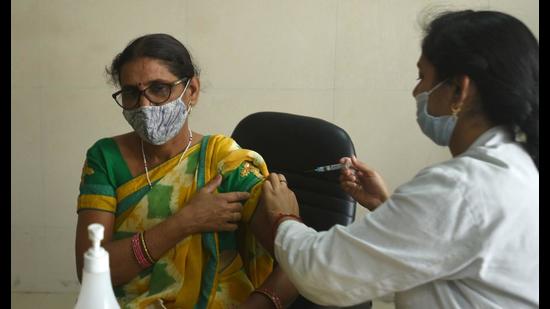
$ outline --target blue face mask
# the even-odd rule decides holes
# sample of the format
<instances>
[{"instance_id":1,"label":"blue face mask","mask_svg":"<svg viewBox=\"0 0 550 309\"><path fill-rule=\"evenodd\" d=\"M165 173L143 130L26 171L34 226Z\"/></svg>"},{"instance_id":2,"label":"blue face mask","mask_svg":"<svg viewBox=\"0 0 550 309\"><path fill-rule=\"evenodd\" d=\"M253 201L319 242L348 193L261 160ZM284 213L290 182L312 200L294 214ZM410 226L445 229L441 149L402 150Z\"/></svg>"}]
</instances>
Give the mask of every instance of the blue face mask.
<instances>
[{"instance_id":1,"label":"blue face mask","mask_svg":"<svg viewBox=\"0 0 550 309\"><path fill-rule=\"evenodd\" d=\"M436 117L428 114L427 109L429 95L446 81L442 81L430 90L425 92L420 93L415 97L417 104L417 121L423 133L438 145L444 146L448 146L457 121L456 115L447 115Z\"/></svg>"}]
</instances>

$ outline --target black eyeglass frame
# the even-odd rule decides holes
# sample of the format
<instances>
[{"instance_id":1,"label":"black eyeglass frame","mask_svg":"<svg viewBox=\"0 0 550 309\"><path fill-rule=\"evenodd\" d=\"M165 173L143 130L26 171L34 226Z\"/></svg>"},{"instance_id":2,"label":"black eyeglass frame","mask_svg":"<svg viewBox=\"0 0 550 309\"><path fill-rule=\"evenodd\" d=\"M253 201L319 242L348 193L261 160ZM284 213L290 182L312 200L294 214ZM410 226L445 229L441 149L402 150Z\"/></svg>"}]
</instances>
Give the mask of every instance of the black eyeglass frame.
<instances>
[{"instance_id":1,"label":"black eyeglass frame","mask_svg":"<svg viewBox=\"0 0 550 309\"><path fill-rule=\"evenodd\" d=\"M139 99L143 94L152 104L156 105L160 105L166 102L170 97L172 93L172 89L179 84L180 84L185 80L191 79L186 77L175 81L171 83L153 83L139 92L135 102L131 107L126 107L120 102L115 98L120 94L126 91L122 89L112 94L112 98L117 104L117 105L126 110L131 110L137 108L139 104ZM158 102L154 101L155 100L150 99L146 92L149 89L153 86L157 86L160 84L170 86L168 95L166 99L162 101Z\"/></svg>"}]
</instances>

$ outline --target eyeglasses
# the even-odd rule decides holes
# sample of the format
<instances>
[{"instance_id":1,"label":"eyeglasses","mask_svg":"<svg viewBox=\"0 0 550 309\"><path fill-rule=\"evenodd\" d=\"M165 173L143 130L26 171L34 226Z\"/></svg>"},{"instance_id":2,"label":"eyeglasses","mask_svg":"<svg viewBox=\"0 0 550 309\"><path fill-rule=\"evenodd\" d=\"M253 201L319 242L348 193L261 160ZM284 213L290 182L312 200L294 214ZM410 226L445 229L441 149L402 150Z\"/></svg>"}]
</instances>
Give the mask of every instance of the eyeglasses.
<instances>
[{"instance_id":1,"label":"eyeglasses","mask_svg":"<svg viewBox=\"0 0 550 309\"><path fill-rule=\"evenodd\" d=\"M154 82L146 88L140 91L137 87L130 87L118 91L112 94L113 98L118 105L124 109L128 110L137 108L139 103L139 99L143 94L153 105L160 105L166 102L170 98L171 92L173 87L181 83L188 78L180 79L172 83L164 83Z\"/></svg>"}]
</instances>

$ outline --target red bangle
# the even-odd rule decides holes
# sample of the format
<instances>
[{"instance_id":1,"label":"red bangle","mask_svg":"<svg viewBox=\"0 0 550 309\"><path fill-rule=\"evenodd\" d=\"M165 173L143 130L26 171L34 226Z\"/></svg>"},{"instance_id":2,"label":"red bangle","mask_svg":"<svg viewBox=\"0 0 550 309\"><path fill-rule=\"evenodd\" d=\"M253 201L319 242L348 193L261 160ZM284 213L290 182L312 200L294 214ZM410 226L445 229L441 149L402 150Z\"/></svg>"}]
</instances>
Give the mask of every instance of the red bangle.
<instances>
[{"instance_id":1,"label":"red bangle","mask_svg":"<svg viewBox=\"0 0 550 309\"><path fill-rule=\"evenodd\" d=\"M135 258L139 265L143 268L147 268L151 266L153 264L148 261L143 252L140 242L140 233L136 233L131 239L132 250Z\"/></svg>"},{"instance_id":2,"label":"red bangle","mask_svg":"<svg viewBox=\"0 0 550 309\"><path fill-rule=\"evenodd\" d=\"M303 222L300 216L294 214L286 213L279 213L274 222L272 229L273 240L275 240L276 232L278 228L279 224L280 225L283 218L290 217L297 221L302 222Z\"/></svg>"},{"instance_id":3,"label":"red bangle","mask_svg":"<svg viewBox=\"0 0 550 309\"><path fill-rule=\"evenodd\" d=\"M266 288L259 288L255 290L251 293L255 293L253 292L259 293L267 297L272 303L276 309L283 309L283 307L280 299L279 296L277 296L273 290Z\"/></svg>"}]
</instances>

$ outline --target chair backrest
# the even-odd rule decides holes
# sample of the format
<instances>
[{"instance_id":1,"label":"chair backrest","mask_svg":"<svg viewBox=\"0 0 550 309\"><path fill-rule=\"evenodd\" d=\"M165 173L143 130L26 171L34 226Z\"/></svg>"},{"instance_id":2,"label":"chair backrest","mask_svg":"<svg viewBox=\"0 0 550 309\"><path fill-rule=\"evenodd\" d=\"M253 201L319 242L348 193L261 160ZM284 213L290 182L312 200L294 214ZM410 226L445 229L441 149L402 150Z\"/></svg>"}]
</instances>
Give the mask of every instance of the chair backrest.
<instances>
[{"instance_id":1,"label":"chair backrest","mask_svg":"<svg viewBox=\"0 0 550 309\"><path fill-rule=\"evenodd\" d=\"M339 171L335 171L320 173L311 172L315 167L337 163L341 157L355 155L354 146L348 134L341 128L329 122L317 118L278 112L258 112L250 115L241 120L232 133L232 137L243 148L254 150L264 157L270 171L284 174L287 180L289 188L295 192L300 206L300 214L306 224L318 230L326 230L336 224L346 225L354 221L356 202L341 189L339 183Z\"/></svg>"},{"instance_id":2,"label":"chair backrest","mask_svg":"<svg viewBox=\"0 0 550 309\"><path fill-rule=\"evenodd\" d=\"M319 231L328 229L336 224L348 225L354 221L356 202L339 187L339 171L335 171L320 173L310 172L316 167L338 163L341 157L354 155L355 151L351 138L343 129L327 121L317 118L278 112L259 112L250 115L241 120L232 133L232 138L243 148L254 150L260 154L266 162L270 171L284 174L289 187L296 195L300 209L300 214L305 224ZM303 309L330 308L314 304L300 296L290 308L295 309ZM371 308L371 302L353 308L364 309Z\"/></svg>"}]
</instances>

